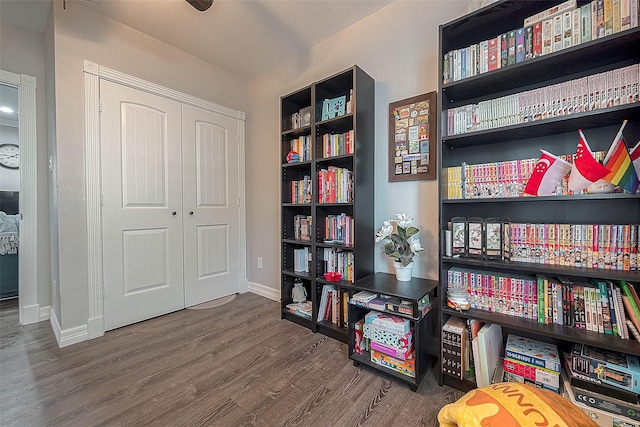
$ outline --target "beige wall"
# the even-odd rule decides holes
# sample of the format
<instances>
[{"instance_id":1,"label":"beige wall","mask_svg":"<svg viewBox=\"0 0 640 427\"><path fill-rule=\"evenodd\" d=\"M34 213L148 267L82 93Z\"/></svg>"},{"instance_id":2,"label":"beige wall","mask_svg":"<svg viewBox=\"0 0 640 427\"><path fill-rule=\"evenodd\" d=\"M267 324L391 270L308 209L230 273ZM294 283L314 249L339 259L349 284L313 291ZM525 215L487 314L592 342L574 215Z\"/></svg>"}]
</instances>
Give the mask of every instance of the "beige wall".
<instances>
[{"instance_id":1,"label":"beige wall","mask_svg":"<svg viewBox=\"0 0 640 427\"><path fill-rule=\"evenodd\" d=\"M37 274L37 291L38 303L42 308L51 305L51 282L49 252L48 191L48 176L46 172L48 159L46 116L46 85L45 72L44 39L42 34L2 20L0 28L0 69L18 74L25 74L36 78L37 82L36 93L36 143L38 176L36 185L38 193L36 202L38 219L37 224L38 229L36 238L38 259Z\"/></svg>"},{"instance_id":2,"label":"beige wall","mask_svg":"<svg viewBox=\"0 0 640 427\"><path fill-rule=\"evenodd\" d=\"M56 123L58 234L60 306L59 320L63 330L87 324L88 313L87 259L86 255L87 241L86 222L83 136L84 98L83 60L88 60L142 79L222 105L242 111L247 111L247 95L246 82L229 73L121 24L93 12L76 2L67 2L67 9L63 10L61 1L56 0L54 4L55 50L55 97Z\"/></svg>"},{"instance_id":3,"label":"beige wall","mask_svg":"<svg viewBox=\"0 0 640 427\"><path fill-rule=\"evenodd\" d=\"M249 92L247 163L248 224L249 274L251 283L278 289L280 281L280 229L272 225L280 223L279 208L280 188L279 179L279 100L281 96L356 64L376 80L375 107L375 154L375 209L376 225L400 212L412 213L421 231L418 236L426 251L417 256L414 276L437 279L438 273L437 252L438 230L438 181L388 183L388 103L431 91L438 91L438 25L462 15L467 5L468 1L398 1L394 2L310 49L307 53L290 60L250 81ZM375 271L391 271L391 261L376 249ZM256 265L257 256L264 258L264 269L258 269Z\"/></svg>"}]
</instances>

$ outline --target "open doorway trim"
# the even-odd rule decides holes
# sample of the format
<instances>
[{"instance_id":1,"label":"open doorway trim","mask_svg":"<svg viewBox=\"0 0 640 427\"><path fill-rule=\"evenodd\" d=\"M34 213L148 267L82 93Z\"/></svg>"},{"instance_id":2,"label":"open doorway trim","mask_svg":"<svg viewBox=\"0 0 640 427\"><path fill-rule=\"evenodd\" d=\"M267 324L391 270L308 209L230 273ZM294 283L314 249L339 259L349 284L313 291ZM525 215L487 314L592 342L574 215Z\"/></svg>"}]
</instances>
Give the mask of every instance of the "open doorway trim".
<instances>
[{"instance_id":1,"label":"open doorway trim","mask_svg":"<svg viewBox=\"0 0 640 427\"><path fill-rule=\"evenodd\" d=\"M230 117L238 119L239 157L238 173L239 177L240 237L240 256L239 289L242 294L248 291L246 244L245 161L245 136L244 129L245 113L222 106L113 70L85 60L84 65L85 109L85 168L88 246L87 245L89 314L87 325L87 340L104 335L105 329L104 318L102 236L101 202L100 117L100 101L99 94L100 78L198 107Z\"/></svg>"},{"instance_id":2,"label":"open doorway trim","mask_svg":"<svg viewBox=\"0 0 640 427\"><path fill-rule=\"evenodd\" d=\"M18 289L20 325L26 325L42 321L41 316L37 288L38 284L37 277L38 256L37 249L38 222L37 217L37 153L36 124L36 77L0 70L0 82L17 88L18 90L20 160L20 187L19 204L20 222L19 245L19 282Z\"/></svg>"}]
</instances>

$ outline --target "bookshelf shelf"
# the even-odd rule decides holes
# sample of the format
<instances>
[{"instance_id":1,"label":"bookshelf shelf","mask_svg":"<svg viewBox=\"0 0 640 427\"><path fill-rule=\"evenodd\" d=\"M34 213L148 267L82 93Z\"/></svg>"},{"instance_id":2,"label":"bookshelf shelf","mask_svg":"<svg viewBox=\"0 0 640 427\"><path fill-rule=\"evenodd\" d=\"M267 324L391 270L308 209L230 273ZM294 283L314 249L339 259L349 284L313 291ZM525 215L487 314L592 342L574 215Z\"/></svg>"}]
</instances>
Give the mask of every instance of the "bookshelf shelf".
<instances>
[{"instance_id":1,"label":"bookshelf shelf","mask_svg":"<svg viewBox=\"0 0 640 427\"><path fill-rule=\"evenodd\" d=\"M592 194L561 196L549 196L527 197L497 198L454 199L443 199L442 204L466 204L489 203L523 203L558 202L565 203L575 201L594 200L592 201L614 200L627 199L640 201L640 194L616 193L609 194Z\"/></svg>"},{"instance_id":2,"label":"bookshelf shelf","mask_svg":"<svg viewBox=\"0 0 640 427\"><path fill-rule=\"evenodd\" d=\"M345 280L341 280L336 282L334 281L328 281L321 276L316 278L316 282L319 284L324 285L333 285L340 288L349 288L351 287L351 283Z\"/></svg>"},{"instance_id":3,"label":"bookshelf shelf","mask_svg":"<svg viewBox=\"0 0 640 427\"><path fill-rule=\"evenodd\" d=\"M318 158L318 163L320 163L325 164L323 163L344 159L351 159L355 156L352 154L343 154L345 155L341 155L326 157Z\"/></svg>"},{"instance_id":4,"label":"bookshelf shelf","mask_svg":"<svg viewBox=\"0 0 640 427\"><path fill-rule=\"evenodd\" d=\"M309 246L313 243L309 240L305 240L291 239L286 239L282 239L283 244L284 243L289 243L303 245Z\"/></svg>"},{"instance_id":5,"label":"bookshelf shelf","mask_svg":"<svg viewBox=\"0 0 640 427\"><path fill-rule=\"evenodd\" d=\"M299 325L306 328L311 329L312 325L312 321L311 320L298 315L292 313L286 310L282 310L282 314L281 318L290 321Z\"/></svg>"},{"instance_id":6,"label":"bookshelf shelf","mask_svg":"<svg viewBox=\"0 0 640 427\"><path fill-rule=\"evenodd\" d=\"M317 247L326 248L336 248L348 250L351 250L355 247L352 245L346 245L342 244L332 243L321 242L316 244Z\"/></svg>"},{"instance_id":7,"label":"bookshelf shelf","mask_svg":"<svg viewBox=\"0 0 640 427\"><path fill-rule=\"evenodd\" d=\"M307 135L309 135L312 129L310 125L306 126L305 126L294 129L287 130L282 132L282 136L293 137Z\"/></svg>"},{"instance_id":8,"label":"bookshelf shelf","mask_svg":"<svg viewBox=\"0 0 640 427\"><path fill-rule=\"evenodd\" d=\"M450 387L455 388L466 393L467 392L476 388L477 387L475 379L461 379L445 373L442 374L443 380L443 385L446 385Z\"/></svg>"},{"instance_id":9,"label":"bookshelf shelf","mask_svg":"<svg viewBox=\"0 0 640 427\"><path fill-rule=\"evenodd\" d=\"M636 58L637 53L630 49L618 49L614 47L625 45L631 46L640 44L640 27L632 29L566 49L479 75L444 85L442 89L453 103L498 94L502 95L515 92L523 87L530 88L542 86L555 79L570 80L602 68L607 68L612 64L623 63ZM482 40L490 39L491 34L484 38L475 38L467 44L456 44L448 48L442 47L443 54L452 49L464 47ZM491 33L494 37L513 28L509 28L504 31L495 30ZM514 21L509 18L509 25L512 26ZM522 83L514 87L513 81Z\"/></svg>"},{"instance_id":10,"label":"bookshelf shelf","mask_svg":"<svg viewBox=\"0 0 640 427\"><path fill-rule=\"evenodd\" d=\"M533 274L539 273L586 278L599 278L606 277L611 280L615 280L638 281L638 272L634 271L609 270L603 269L576 267L555 265L531 263L519 262L504 262L485 260L478 258L459 258L443 256L442 263L448 265L481 267L488 270L509 272L514 271Z\"/></svg>"},{"instance_id":11,"label":"bookshelf shelf","mask_svg":"<svg viewBox=\"0 0 640 427\"><path fill-rule=\"evenodd\" d=\"M281 97L280 102L281 126L281 205L282 249L281 302L284 319L292 320L284 308L293 301L291 295L295 279L301 279L313 308L312 320L306 323L297 322L315 332L319 332L343 342L347 342L347 330L325 321L318 322L318 312L323 285L334 285L340 288L347 288L352 284L345 280L335 283L324 280L325 266L325 252L330 253L335 263L343 256L350 262L353 276L356 280L373 273L373 246L371 242L374 219L374 171L371 167L374 163L374 80L356 65ZM350 177L353 193L358 195L350 203L319 203L319 174L323 169L328 170L330 166L349 170L339 177ZM325 236L325 219L342 214L353 218L353 224L350 230L353 240L352 244L325 243L323 239L340 235ZM330 134L339 135L350 132L352 153L324 158L322 135ZM349 113L345 105L345 114L321 121L324 101L342 97L354 107ZM291 203L292 182L301 180L310 184L311 202L300 204ZM311 241L303 241L291 238L296 236L294 221L298 215L306 215L312 222ZM293 272L293 256L295 248L309 248L309 273ZM299 141L310 159L301 162L287 163L286 156ZM299 115L310 110L310 125L292 129ZM347 189L346 185L335 192L337 197L324 200L347 200L338 197ZM345 231L336 226L333 230ZM333 176L337 181L338 173Z\"/></svg>"},{"instance_id":12,"label":"bookshelf shelf","mask_svg":"<svg viewBox=\"0 0 640 427\"><path fill-rule=\"evenodd\" d=\"M306 166L310 167L312 163L311 161L305 161L301 162L285 163L284 164L283 162L282 167L287 168L297 168Z\"/></svg>"},{"instance_id":13,"label":"bookshelf shelf","mask_svg":"<svg viewBox=\"0 0 640 427\"><path fill-rule=\"evenodd\" d=\"M490 144L529 138L551 136L562 133L574 132L576 145L578 138L577 129L587 130L612 125L619 125L625 119L640 115L640 103L634 103L557 117L497 128L470 132L464 134L447 136L442 138L445 148L459 148Z\"/></svg>"},{"instance_id":14,"label":"bookshelf shelf","mask_svg":"<svg viewBox=\"0 0 640 427\"><path fill-rule=\"evenodd\" d=\"M348 123L353 121L353 114L344 114L344 115L322 121L318 121L315 125L319 127L328 126L338 126L345 125Z\"/></svg>"},{"instance_id":15,"label":"bookshelf shelf","mask_svg":"<svg viewBox=\"0 0 640 427\"><path fill-rule=\"evenodd\" d=\"M316 205L319 207L337 207L352 206L355 204L352 202L346 202L342 203L317 203Z\"/></svg>"},{"instance_id":16,"label":"bookshelf shelf","mask_svg":"<svg viewBox=\"0 0 640 427\"><path fill-rule=\"evenodd\" d=\"M547 54L460 80L443 82L444 73L439 79L438 115L440 119L438 131L438 165L440 170L460 166L538 158L542 148L556 155L571 155L575 153L579 138L578 130L582 129L592 151L607 151L623 120L629 120L623 134L629 146L633 146L640 138L640 102L615 105L614 97L600 97L609 107L555 116L572 108L557 101L555 109L541 112L555 117L455 135L448 135L449 109L478 104L510 95L525 93L521 111L515 108L513 114L531 115L531 109L543 105L527 102L555 85L566 93L568 87L578 87L583 92L582 82L575 81L585 77L610 81L619 69L640 63L640 26ZM575 342L640 356L640 341L621 339L617 336L552 324L541 324L532 320L474 309L460 313L446 306L449 270L455 268L506 276L525 275L532 278L541 273L547 277L563 276L584 283L592 279L640 281L640 272L518 262L503 262L473 258L444 256L444 248L440 246L439 261L440 328L452 316L483 321L502 325L504 339L510 333L549 342L565 349ZM623 225L640 224L640 194L594 194L561 196L479 199L445 199L448 189L440 188L439 222L443 235L453 217L508 218L512 224L528 224ZM536 2L520 0L499 0L490 5L440 26L440 70L445 70L445 55L502 35L522 27L525 19L563 2ZM463 390L474 388L476 382L444 375L440 366L439 373L440 384L447 384ZM578 0L577 7L588 5L588 1Z\"/></svg>"},{"instance_id":17,"label":"bookshelf shelf","mask_svg":"<svg viewBox=\"0 0 640 427\"><path fill-rule=\"evenodd\" d=\"M304 279L311 279L312 276L311 273L305 272L296 272L292 270L283 270L282 273L284 275L301 278ZM291 301L287 302L290 303Z\"/></svg>"},{"instance_id":18,"label":"bookshelf shelf","mask_svg":"<svg viewBox=\"0 0 640 427\"><path fill-rule=\"evenodd\" d=\"M640 355L640 342L633 340L623 340L616 336L553 324L544 324L538 323L533 320L475 309L471 309L461 312L448 308L443 308L443 313L449 315L465 318L475 318L486 322L499 324L504 327L519 331L525 331L536 335L549 337L564 341L578 342L598 347L605 347L608 349L636 355Z\"/></svg>"}]
</instances>

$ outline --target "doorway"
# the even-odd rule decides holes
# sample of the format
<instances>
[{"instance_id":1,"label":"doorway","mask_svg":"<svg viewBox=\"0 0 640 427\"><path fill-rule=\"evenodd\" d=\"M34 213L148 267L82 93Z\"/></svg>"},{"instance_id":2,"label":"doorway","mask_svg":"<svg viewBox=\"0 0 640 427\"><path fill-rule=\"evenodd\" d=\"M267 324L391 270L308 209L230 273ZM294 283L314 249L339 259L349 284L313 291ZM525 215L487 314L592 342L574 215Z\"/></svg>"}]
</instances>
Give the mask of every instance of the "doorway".
<instances>
[{"instance_id":1,"label":"doorway","mask_svg":"<svg viewBox=\"0 0 640 427\"><path fill-rule=\"evenodd\" d=\"M36 78L28 75L9 72L4 70L0 70L0 84L17 90L17 108L19 113L17 119L19 155L19 185L18 208L19 215L18 272L18 292L20 325L25 325L35 323L48 318L48 307L42 309L39 304L37 288L38 284L37 275L37 270L39 263L37 248L38 225L37 216L37 182L36 95Z\"/></svg>"},{"instance_id":2,"label":"doorway","mask_svg":"<svg viewBox=\"0 0 640 427\"><path fill-rule=\"evenodd\" d=\"M20 160L18 108L18 91L17 87L0 82L0 299L13 299L18 297L19 279L19 220Z\"/></svg>"}]
</instances>

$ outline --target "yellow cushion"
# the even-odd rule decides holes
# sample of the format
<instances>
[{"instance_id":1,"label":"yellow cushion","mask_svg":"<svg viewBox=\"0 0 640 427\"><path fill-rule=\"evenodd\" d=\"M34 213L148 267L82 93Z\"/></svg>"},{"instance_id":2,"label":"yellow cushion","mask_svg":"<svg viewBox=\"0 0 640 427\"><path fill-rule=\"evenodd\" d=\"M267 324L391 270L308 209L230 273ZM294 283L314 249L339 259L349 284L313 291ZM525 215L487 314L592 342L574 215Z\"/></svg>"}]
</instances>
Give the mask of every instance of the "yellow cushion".
<instances>
[{"instance_id":1,"label":"yellow cushion","mask_svg":"<svg viewBox=\"0 0 640 427\"><path fill-rule=\"evenodd\" d=\"M532 426L585 427L598 427L595 423L582 411L570 401L557 394L550 391L519 383L500 383L472 390L455 402L444 406L437 415L441 427L525 427Z\"/></svg>"}]
</instances>

